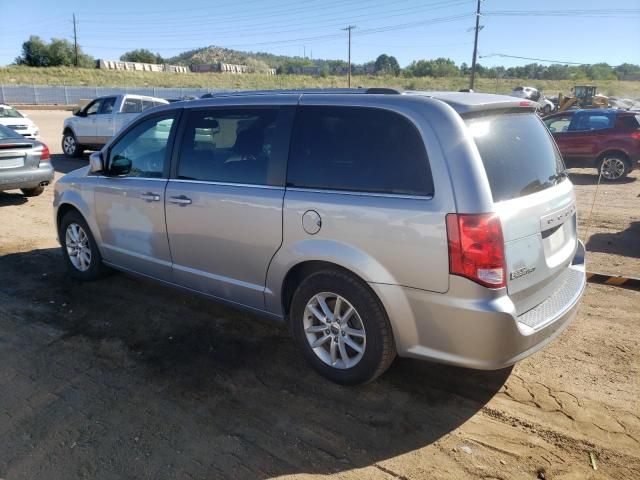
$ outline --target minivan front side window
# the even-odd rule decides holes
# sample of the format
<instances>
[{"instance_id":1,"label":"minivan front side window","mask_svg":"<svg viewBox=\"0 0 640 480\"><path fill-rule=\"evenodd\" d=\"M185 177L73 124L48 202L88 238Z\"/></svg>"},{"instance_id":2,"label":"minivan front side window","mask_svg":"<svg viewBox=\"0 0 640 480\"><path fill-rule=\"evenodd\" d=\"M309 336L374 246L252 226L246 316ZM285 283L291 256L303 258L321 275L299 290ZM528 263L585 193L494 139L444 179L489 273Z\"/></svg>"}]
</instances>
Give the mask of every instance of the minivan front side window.
<instances>
[{"instance_id":1,"label":"minivan front side window","mask_svg":"<svg viewBox=\"0 0 640 480\"><path fill-rule=\"evenodd\" d=\"M121 137L109 150L109 158L108 167L110 175L150 178L159 178L163 177L168 142L174 122L174 113L169 116L152 117L139 123Z\"/></svg>"},{"instance_id":2,"label":"minivan front side window","mask_svg":"<svg viewBox=\"0 0 640 480\"><path fill-rule=\"evenodd\" d=\"M270 185L270 171L275 168L272 161L272 153L278 113L278 108L263 108L259 109L218 110L195 111L190 113L182 141L177 175L179 179L229 183Z\"/></svg>"},{"instance_id":3,"label":"minivan front side window","mask_svg":"<svg viewBox=\"0 0 640 480\"><path fill-rule=\"evenodd\" d=\"M416 127L406 118L394 112L378 108L323 106L302 106L297 113L293 132L287 176L287 186L306 188L389 194L428 196L433 194L433 182L424 143Z\"/></svg>"}]
</instances>

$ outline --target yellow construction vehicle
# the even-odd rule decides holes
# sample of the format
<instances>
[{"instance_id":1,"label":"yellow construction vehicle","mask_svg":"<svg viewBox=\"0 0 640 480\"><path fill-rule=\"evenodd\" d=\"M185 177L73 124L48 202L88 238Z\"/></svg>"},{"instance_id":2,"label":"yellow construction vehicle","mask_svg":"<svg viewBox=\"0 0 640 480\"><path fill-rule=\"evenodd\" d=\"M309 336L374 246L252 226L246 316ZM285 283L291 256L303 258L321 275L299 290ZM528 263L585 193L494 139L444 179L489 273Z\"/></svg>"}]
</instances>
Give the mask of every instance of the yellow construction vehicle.
<instances>
[{"instance_id":1,"label":"yellow construction vehicle","mask_svg":"<svg viewBox=\"0 0 640 480\"><path fill-rule=\"evenodd\" d=\"M582 108L607 108L609 105L609 100L606 96L597 94L597 87L593 85L577 85L571 89L572 93L571 95L565 96L560 92L558 96L557 112L564 111L573 107Z\"/></svg>"}]
</instances>

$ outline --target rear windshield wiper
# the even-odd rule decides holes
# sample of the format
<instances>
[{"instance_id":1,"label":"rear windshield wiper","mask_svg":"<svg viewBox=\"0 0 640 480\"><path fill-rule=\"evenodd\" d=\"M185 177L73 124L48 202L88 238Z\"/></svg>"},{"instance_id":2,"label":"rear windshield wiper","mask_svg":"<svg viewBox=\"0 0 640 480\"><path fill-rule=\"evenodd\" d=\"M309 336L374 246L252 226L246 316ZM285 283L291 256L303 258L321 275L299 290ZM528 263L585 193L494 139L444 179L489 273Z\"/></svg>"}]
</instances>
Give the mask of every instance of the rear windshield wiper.
<instances>
[{"instance_id":1,"label":"rear windshield wiper","mask_svg":"<svg viewBox=\"0 0 640 480\"><path fill-rule=\"evenodd\" d=\"M555 183L559 183L562 179L567 178L568 178L568 172L566 169L561 171L556 174L549 177L550 182L551 181L555 181Z\"/></svg>"}]
</instances>

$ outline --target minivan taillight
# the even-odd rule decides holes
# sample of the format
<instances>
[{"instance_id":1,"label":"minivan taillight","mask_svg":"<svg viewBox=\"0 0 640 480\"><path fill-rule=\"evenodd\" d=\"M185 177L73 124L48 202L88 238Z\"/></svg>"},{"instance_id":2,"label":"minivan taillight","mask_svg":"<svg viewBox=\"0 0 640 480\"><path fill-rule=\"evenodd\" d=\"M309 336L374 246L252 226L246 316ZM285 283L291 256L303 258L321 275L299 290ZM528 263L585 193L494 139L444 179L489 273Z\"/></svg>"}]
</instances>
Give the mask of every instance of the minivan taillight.
<instances>
[{"instance_id":1,"label":"minivan taillight","mask_svg":"<svg viewBox=\"0 0 640 480\"><path fill-rule=\"evenodd\" d=\"M447 214L446 218L450 269L450 273L468 278L484 286L492 288L500 288L506 286L506 275L503 234L499 217L494 214Z\"/></svg>"}]
</instances>

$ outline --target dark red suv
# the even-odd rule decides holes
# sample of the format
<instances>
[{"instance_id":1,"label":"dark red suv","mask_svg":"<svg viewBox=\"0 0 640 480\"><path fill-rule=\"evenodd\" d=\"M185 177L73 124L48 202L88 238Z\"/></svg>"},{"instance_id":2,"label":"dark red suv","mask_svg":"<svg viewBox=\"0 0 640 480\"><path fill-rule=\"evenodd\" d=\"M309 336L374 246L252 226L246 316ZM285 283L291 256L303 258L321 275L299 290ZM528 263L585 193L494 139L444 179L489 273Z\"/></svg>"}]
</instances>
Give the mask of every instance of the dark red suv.
<instances>
[{"instance_id":1,"label":"dark red suv","mask_svg":"<svg viewBox=\"0 0 640 480\"><path fill-rule=\"evenodd\" d=\"M597 167L605 180L617 180L624 177L635 168L640 160L640 112L610 109L585 109L567 111L551 115L543 119L552 134L561 152L567 167Z\"/></svg>"}]
</instances>

